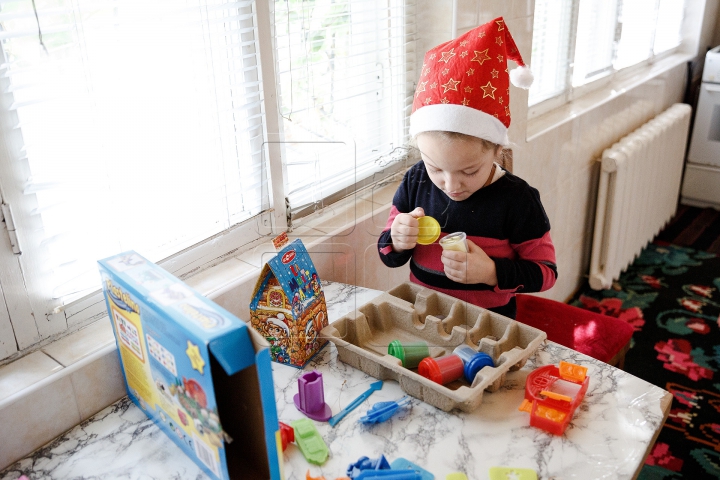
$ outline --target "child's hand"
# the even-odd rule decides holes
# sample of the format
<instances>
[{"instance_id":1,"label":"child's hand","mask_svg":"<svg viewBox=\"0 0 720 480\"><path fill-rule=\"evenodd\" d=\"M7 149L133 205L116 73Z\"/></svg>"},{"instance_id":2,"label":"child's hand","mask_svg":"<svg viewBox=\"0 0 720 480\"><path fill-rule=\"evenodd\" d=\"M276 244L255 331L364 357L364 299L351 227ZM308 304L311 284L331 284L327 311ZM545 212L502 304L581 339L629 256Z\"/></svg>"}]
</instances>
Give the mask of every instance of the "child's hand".
<instances>
[{"instance_id":1,"label":"child's hand","mask_svg":"<svg viewBox=\"0 0 720 480\"><path fill-rule=\"evenodd\" d=\"M467 239L468 253L457 251L444 250L441 258L446 276L453 281L464 284L474 284L483 283L492 286L497 285L497 280L495 262L485 253L483 249L475 244L471 241Z\"/></svg>"},{"instance_id":2,"label":"child's hand","mask_svg":"<svg viewBox=\"0 0 720 480\"><path fill-rule=\"evenodd\" d=\"M411 213L400 213L394 219L391 228L392 247L395 252L399 252L411 249L416 246L419 229L419 225L417 219L424 216L424 211L421 207L417 207Z\"/></svg>"}]
</instances>

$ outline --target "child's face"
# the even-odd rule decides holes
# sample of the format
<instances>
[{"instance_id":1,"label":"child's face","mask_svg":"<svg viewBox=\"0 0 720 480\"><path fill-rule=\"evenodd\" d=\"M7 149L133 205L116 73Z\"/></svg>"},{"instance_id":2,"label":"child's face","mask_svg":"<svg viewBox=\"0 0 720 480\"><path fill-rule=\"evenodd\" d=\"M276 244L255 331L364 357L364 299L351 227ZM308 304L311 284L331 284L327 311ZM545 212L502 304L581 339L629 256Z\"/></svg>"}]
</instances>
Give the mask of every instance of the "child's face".
<instances>
[{"instance_id":1,"label":"child's face","mask_svg":"<svg viewBox=\"0 0 720 480\"><path fill-rule=\"evenodd\" d=\"M479 139L451 138L432 133L424 133L417 136L417 143L431 181L451 199L457 201L461 201L467 199L484 185L491 171L493 162L499 159L500 148L487 150Z\"/></svg>"}]
</instances>

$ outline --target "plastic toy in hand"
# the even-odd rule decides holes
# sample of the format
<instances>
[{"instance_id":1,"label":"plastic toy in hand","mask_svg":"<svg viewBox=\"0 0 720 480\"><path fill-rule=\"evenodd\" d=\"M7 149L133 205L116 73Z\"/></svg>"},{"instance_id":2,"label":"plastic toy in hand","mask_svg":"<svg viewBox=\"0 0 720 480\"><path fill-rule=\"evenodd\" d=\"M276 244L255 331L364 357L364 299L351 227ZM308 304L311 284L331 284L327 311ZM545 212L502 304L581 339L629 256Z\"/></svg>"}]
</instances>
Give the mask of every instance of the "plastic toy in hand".
<instances>
[{"instance_id":1,"label":"plastic toy in hand","mask_svg":"<svg viewBox=\"0 0 720 480\"><path fill-rule=\"evenodd\" d=\"M385 422L403 407L410 405L411 401L410 397L406 396L396 401L379 402L374 404L359 421L364 424L372 424Z\"/></svg>"}]
</instances>

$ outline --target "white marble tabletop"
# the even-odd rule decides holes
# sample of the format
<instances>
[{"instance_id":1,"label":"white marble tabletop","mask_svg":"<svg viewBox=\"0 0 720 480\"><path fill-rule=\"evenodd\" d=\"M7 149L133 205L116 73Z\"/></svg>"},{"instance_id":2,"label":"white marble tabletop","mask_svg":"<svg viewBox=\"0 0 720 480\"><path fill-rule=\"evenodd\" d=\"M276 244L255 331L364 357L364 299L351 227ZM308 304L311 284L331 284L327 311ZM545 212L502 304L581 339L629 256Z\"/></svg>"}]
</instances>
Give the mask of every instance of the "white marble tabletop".
<instances>
[{"instance_id":1,"label":"white marble tabletop","mask_svg":"<svg viewBox=\"0 0 720 480\"><path fill-rule=\"evenodd\" d=\"M488 478L488 469L494 465L535 469L540 479L631 479L638 473L669 408L669 393L620 370L552 342L546 342L520 371L509 373L505 384L498 392L484 394L481 406L474 413L444 412L415 399L409 409L380 424L364 425L357 421L375 402L401 399L404 395L396 381L389 381L334 428L325 423L315 422L331 452L328 461L321 467L308 464L296 446L291 444L284 454L286 480L302 480L309 469L311 476L323 475L329 480L344 476L347 466L362 456L375 458L383 453L390 462L401 456L427 469L439 480L454 472L464 472L471 480ZM16 479L23 473L33 480L78 478L175 479L208 478L126 397L0 473L0 479ZM517 410L523 398L525 379L530 371L542 365L555 364L562 360L587 366L591 385L564 436L555 436L528 425L528 414ZM318 370L323 374L326 401L335 414L368 388L375 379L339 361L334 345L328 344L304 371ZM288 423L303 417L294 406L292 397L297 393L297 380L303 371L282 365L272 364L279 420ZM363 304L381 292L329 282L325 287L330 322Z\"/></svg>"}]
</instances>

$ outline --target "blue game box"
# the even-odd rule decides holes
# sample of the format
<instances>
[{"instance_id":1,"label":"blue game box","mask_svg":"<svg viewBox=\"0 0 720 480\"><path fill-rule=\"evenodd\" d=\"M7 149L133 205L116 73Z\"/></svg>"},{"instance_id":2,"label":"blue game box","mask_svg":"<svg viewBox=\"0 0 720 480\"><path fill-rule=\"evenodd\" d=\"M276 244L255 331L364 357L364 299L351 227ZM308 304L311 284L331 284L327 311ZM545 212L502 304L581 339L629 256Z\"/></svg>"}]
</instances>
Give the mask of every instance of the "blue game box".
<instances>
[{"instance_id":1,"label":"blue game box","mask_svg":"<svg viewBox=\"0 0 720 480\"><path fill-rule=\"evenodd\" d=\"M98 261L108 310L115 334L122 368L129 396L169 437L213 479L281 479L282 453L278 450L279 427L273 388L270 354L266 341L244 322L201 295L161 268L132 251Z\"/></svg>"}]
</instances>

